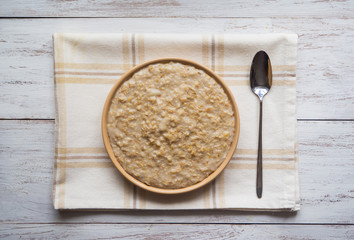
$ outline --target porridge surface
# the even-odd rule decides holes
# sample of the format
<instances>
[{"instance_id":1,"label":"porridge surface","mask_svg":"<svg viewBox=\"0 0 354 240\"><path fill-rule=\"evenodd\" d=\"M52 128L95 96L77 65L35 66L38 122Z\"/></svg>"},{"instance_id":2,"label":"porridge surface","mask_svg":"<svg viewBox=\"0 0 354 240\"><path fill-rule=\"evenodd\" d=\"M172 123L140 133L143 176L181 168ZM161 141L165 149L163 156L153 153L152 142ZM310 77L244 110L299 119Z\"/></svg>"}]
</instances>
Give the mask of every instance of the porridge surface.
<instances>
[{"instance_id":1,"label":"porridge surface","mask_svg":"<svg viewBox=\"0 0 354 240\"><path fill-rule=\"evenodd\" d=\"M108 133L113 150L116 157L124 169L132 176L148 185L160 188L168 188L172 189L186 187L200 182L213 172L225 158L231 145L234 129L234 115L230 101L223 89L217 82L203 71L190 66L171 62L170 63L149 65L135 74L118 89L112 101L108 114Z\"/></svg>"}]
</instances>

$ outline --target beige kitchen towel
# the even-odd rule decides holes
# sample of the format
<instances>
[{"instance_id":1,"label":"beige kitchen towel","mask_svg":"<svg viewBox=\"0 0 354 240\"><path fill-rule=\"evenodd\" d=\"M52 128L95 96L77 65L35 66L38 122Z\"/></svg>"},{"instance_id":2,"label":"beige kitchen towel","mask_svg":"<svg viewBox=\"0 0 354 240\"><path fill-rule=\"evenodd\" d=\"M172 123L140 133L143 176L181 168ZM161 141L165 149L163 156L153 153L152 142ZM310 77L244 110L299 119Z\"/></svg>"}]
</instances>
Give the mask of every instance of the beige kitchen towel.
<instances>
[{"instance_id":1,"label":"beige kitchen towel","mask_svg":"<svg viewBox=\"0 0 354 240\"><path fill-rule=\"evenodd\" d=\"M65 34L59 33L53 35L54 44L56 116L55 174L53 193L54 207L58 209L230 209L253 210L284 210L295 211L299 209L299 197L297 148L296 139L296 66L297 36L292 34L241 35L185 34ZM113 84L127 71L134 66L145 61L164 57L178 57L193 60L207 66L221 76L228 85L235 97L239 108L241 123L239 142L235 153L226 169L214 182L198 190L180 195L166 196L148 192L134 186L124 179L107 156L101 136L101 116L104 103ZM254 55L258 50L264 50L269 54L273 68L273 85L263 104L263 174L264 184L263 197L258 199L256 193L256 164L258 137L259 99L250 91L249 78L250 65Z\"/></svg>"}]
</instances>

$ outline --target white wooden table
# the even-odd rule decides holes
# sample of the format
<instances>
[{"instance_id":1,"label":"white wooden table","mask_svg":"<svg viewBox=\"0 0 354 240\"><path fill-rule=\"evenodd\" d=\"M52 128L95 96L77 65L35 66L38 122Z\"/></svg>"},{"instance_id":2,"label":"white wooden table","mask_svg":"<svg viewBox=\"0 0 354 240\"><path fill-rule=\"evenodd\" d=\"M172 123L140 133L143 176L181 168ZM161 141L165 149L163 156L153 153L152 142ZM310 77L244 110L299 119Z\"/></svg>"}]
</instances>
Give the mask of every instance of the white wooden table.
<instances>
[{"instance_id":1,"label":"white wooden table","mask_svg":"<svg viewBox=\"0 0 354 240\"><path fill-rule=\"evenodd\" d=\"M302 0L282 1L233 1L229 0L217 1L162 0L126 1L100 0L72 1L48 0L0 0L0 239L36 238L45 239L117 238L130 239L289 239L354 239L354 178L353 129L354 109L353 105L354 85L354 1L306 1ZM213 210L203 211L55 211L52 205L52 185L54 142L54 109L52 32L152 32L251 33L296 32L299 36L297 75L297 108L301 195L302 209L296 213L268 213Z\"/></svg>"}]
</instances>

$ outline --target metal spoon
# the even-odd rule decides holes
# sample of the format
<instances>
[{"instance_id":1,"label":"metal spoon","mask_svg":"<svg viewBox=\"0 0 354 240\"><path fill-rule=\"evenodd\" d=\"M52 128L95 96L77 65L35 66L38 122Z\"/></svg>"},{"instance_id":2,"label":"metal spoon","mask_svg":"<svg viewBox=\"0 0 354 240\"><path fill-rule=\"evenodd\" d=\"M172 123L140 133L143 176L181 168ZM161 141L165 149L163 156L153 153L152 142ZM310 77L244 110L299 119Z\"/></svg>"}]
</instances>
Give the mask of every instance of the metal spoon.
<instances>
[{"instance_id":1,"label":"metal spoon","mask_svg":"<svg viewBox=\"0 0 354 240\"><path fill-rule=\"evenodd\" d=\"M269 91L271 87L272 83L272 70L271 63L269 57L266 52L260 51L256 53L253 59L250 74L250 85L252 90L254 94L258 96L260 100L260 109L259 128L258 147L257 168L257 172L256 189L258 198L262 197L263 182L262 177L262 106L263 98Z\"/></svg>"}]
</instances>

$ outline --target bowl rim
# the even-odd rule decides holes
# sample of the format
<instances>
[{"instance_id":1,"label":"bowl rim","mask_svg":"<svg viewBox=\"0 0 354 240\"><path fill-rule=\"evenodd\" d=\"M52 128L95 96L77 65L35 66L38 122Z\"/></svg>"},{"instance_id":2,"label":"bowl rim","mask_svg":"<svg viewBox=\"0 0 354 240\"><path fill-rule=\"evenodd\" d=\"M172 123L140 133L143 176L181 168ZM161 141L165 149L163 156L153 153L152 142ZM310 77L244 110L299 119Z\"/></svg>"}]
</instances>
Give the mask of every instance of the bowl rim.
<instances>
[{"instance_id":1,"label":"bowl rim","mask_svg":"<svg viewBox=\"0 0 354 240\"><path fill-rule=\"evenodd\" d=\"M160 58L147 61L134 67L121 76L119 80L115 82L106 99L103 109L101 123L101 130L105 148L111 160L122 175L132 183L139 187L152 192L164 194L176 194L185 193L200 188L214 180L225 168L230 161L234 152L235 152L239 137L240 129L240 118L237 104L231 91L224 82L214 71L194 61L181 58ZM123 83L131 78L135 73L149 65L163 63L169 63L170 61L192 66L198 69L202 70L206 73L221 85L228 97L231 103L235 119L234 133L231 145L225 158L215 171L199 182L190 186L176 189L170 189L160 188L148 185L135 178L127 172L125 170L121 165L115 156L109 139L107 127L107 116L114 96L116 92Z\"/></svg>"}]
</instances>

